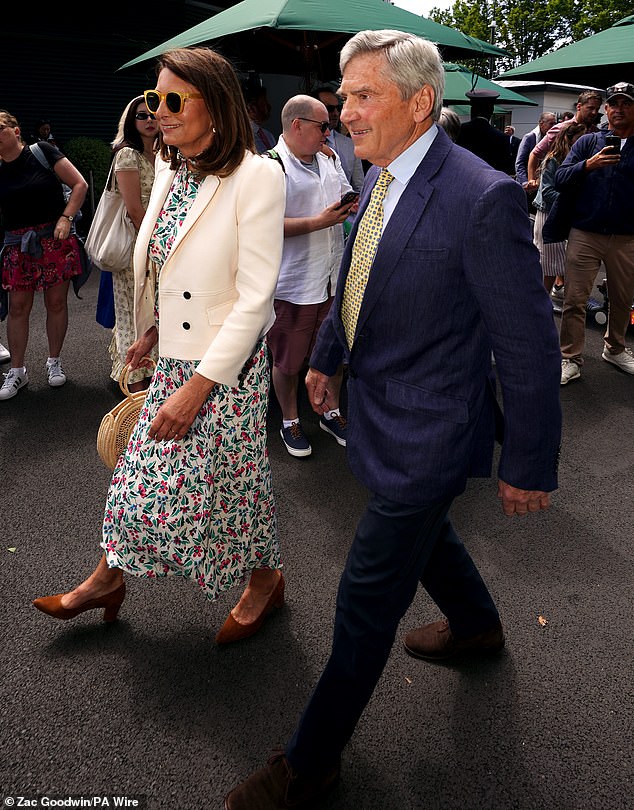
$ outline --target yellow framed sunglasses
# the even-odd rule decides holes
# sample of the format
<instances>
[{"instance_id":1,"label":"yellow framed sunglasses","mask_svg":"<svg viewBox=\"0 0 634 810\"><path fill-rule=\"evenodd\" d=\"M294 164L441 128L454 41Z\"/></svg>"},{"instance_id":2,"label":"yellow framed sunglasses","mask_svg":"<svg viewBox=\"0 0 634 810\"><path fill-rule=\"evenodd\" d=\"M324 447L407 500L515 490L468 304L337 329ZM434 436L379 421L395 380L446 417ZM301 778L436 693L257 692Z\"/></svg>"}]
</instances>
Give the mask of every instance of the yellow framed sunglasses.
<instances>
[{"instance_id":1,"label":"yellow framed sunglasses","mask_svg":"<svg viewBox=\"0 0 634 810\"><path fill-rule=\"evenodd\" d=\"M192 98L203 99L202 95L198 93L182 93L175 91L170 91L166 93L162 93L156 90L145 90L143 94L147 108L151 113L156 114L161 103L164 102L170 112L177 115L182 113L184 106L186 100Z\"/></svg>"}]
</instances>

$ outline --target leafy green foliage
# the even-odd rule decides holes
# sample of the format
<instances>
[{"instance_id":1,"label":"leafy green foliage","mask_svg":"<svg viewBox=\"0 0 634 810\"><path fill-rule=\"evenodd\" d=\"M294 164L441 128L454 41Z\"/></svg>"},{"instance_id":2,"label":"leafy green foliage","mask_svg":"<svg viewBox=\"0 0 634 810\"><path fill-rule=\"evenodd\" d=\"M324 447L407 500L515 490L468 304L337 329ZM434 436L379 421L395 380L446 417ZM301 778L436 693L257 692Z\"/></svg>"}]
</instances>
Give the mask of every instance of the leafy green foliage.
<instances>
[{"instance_id":1,"label":"leafy green foliage","mask_svg":"<svg viewBox=\"0 0 634 810\"><path fill-rule=\"evenodd\" d=\"M90 184L92 172L92 187L95 198L95 204L97 203L105 186L111 158L111 148L103 141L96 138L78 137L68 140L64 145L64 153Z\"/></svg>"},{"instance_id":2,"label":"leafy green foliage","mask_svg":"<svg viewBox=\"0 0 634 810\"><path fill-rule=\"evenodd\" d=\"M624 6L621 0L473 0L456 0L450 10L432 8L429 14L430 19L458 29L464 33L490 42L490 22L496 22L494 43L509 52L512 56L495 60L496 74L530 61L546 53L605 29L626 16L634 14L634 2L629 0L629 5ZM484 61L478 60L468 65L482 74Z\"/></svg>"}]
</instances>

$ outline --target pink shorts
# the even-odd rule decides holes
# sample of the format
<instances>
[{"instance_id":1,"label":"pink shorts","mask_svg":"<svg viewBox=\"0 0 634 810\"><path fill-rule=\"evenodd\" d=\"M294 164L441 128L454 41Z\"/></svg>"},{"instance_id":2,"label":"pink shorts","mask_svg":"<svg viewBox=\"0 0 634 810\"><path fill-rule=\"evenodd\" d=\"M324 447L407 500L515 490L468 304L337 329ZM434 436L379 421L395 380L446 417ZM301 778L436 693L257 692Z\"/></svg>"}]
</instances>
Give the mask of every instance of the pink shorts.
<instances>
[{"instance_id":1,"label":"pink shorts","mask_svg":"<svg viewBox=\"0 0 634 810\"><path fill-rule=\"evenodd\" d=\"M327 315L333 301L332 297L319 304L298 305L276 298L274 304L276 316L275 322L267 336L267 342L272 354L274 366L289 377L298 374L310 357L320 326Z\"/></svg>"}]
</instances>

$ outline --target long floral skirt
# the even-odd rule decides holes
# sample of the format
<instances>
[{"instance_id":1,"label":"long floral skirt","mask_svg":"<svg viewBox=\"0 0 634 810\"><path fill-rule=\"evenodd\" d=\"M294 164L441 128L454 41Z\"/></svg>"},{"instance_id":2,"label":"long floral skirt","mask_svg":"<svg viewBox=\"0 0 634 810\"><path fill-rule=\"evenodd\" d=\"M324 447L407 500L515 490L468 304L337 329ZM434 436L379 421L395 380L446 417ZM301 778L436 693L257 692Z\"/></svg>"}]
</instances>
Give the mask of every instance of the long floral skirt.
<instances>
[{"instance_id":1,"label":"long floral skirt","mask_svg":"<svg viewBox=\"0 0 634 810\"><path fill-rule=\"evenodd\" d=\"M280 568L279 544L266 437L269 373L265 341L261 342L244 369L244 380L237 389L216 385L183 440L158 442L148 438L149 427L163 401L194 374L196 363L160 357L145 402L127 449L114 470L105 508L102 545L109 566L137 576L155 577L179 575L194 579L210 600L216 599L223 591L243 581L252 568Z\"/></svg>"}]
</instances>

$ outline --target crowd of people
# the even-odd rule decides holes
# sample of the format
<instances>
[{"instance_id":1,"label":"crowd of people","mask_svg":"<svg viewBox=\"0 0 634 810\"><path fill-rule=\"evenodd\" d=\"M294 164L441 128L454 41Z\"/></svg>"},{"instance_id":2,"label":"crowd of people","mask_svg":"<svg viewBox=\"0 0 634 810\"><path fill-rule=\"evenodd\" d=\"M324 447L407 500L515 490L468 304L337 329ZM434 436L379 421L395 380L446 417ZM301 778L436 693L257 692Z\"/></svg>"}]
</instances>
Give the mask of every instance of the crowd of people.
<instances>
[{"instance_id":1,"label":"crowd of people","mask_svg":"<svg viewBox=\"0 0 634 810\"><path fill-rule=\"evenodd\" d=\"M495 93L471 91L471 120L463 124L443 105L444 69L436 46L409 33L362 30L341 49L341 85L291 97L282 108L279 139L264 128L271 111L265 91L251 80L246 90L230 63L209 47L171 49L157 59L156 84L126 104L112 147L112 175L136 232L132 264L112 277L115 318L111 347L113 379L128 365L137 388L147 388L144 406L107 491L96 569L70 591L34 599L35 608L62 621L98 608L107 622L115 621L126 596L126 577L186 577L211 601L231 588L244 588L215 638L218 645L233 643L256 633L273 609L284 604L285 584L267 444L268 401L271 384L283 413L279 433L289 455L302 459L313 451L297 415L301 379L320 427L345 448L352 473L369 493L339 582L331 654L285 749L226 796L227 810L302 808L325 794L339 777L341 757L387 663L401 620L421 585L438 609L439 619L403 635L404 652L425 662L496 653L506 644L502 620L487 586L448 516L470 477L491 477L495 443L499 441L498 494L505 516L526 515L546 509L556 488L561 431L560 386L581 375L586 300L602 262L606 270L611 301L602 359L634 375L634 358L624 343L634 294L634 157L634 85L622 82L608 88L605 101L608 130L596 127L602 98L594 92L580 96L575 117L559 125L548 112L522 141L490 125ZM7 346L0 359L12 363L0 391L0 399L12 399L29 380L24 361L34 292L43 291L47 309L48 383L57 388L66 381L60 358L66 328L68 284L82 269L73 221L86 195L87 182L56 146L42 141L48 171L24 142L17 119L0 110L0 208L3 217L2 286L8 295ZM558 333L549 291L558 276L565 278L561 329ZM341 412L340 393L347 384L348 419ZM528 216L535 189L536 224ZM73 190L66 201L61 181Z\"/></svg>"}]
</instances>

